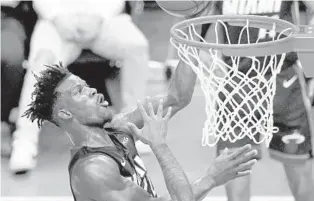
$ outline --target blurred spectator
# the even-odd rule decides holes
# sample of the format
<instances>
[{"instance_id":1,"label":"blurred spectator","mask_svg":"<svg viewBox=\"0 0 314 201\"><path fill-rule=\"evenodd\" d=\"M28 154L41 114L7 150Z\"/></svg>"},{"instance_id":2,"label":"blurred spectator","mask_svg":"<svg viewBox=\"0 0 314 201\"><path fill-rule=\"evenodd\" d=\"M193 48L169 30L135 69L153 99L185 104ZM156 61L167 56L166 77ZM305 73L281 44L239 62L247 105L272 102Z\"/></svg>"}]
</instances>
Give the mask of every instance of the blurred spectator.
<instances>
[{"instance_id":1,"label":"blurred spectator","mask_svg":"<svg viewBox=\"0 0 314 201\"><path fill-rule=\"evenodd\" d=\"M39 130L36 123L32 123L28 119L21 117L30 102L35 80L33 73L37 74L45 68L44 64L53 64L61 61L65 65L69 65L77 59L81 53L83 49L89 49L93 52L98 55L121 63L121 83L124 108L131 109L127 107L136 105L136 100L143 99L145 95L149 56L148 47L148 43L145 37L138 28L134 25L130 16L123 13L125 6L125 0L91 1L86 0L76 1L63 1L59 0L49 1L35 0L33 4L34 9L38 15L39 19L35 27L30 46L30 53L27 64L28 69L26 73L19 105L20 109L17 122L17 129L14 133L13 149L10 162L10 167L13 172L24 172L33 169L36 165L37 146ZM117 83L111 83L113 87Z\"/></svg>"},{"instance_id":2,"label":"blurred spectator","mask_svg":"<svg viewBox=\"0 0 314 201\"><path fill-rule=\"evenodd\" d=\"M11 133L14 129L14 125L13 123L15 119L16 107L17 107L21 89L23 83L24 71L22 64L28 53L28 49L29 37L32 31L32 24L36 19L36 15L31 15L31 3L26 1L14 1L1 1L1 84L2 88L1 97L1 135L2 139L1 148L1 155L6 157L10 155L11 147Z\"/></svg>"}]
</instances>

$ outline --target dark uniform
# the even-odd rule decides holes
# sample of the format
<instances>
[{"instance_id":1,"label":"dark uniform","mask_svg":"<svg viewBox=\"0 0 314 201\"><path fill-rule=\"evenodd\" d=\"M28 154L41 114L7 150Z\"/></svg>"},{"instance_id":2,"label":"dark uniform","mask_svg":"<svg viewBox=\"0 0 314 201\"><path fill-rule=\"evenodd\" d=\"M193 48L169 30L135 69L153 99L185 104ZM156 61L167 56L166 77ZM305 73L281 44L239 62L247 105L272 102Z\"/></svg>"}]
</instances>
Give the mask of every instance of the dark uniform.
<instances>
[{"instance_id":1,"label":"dark uniform","mask_svg":"<svg viewBox=\"0 0 314 201\"><path fill-rule=\"evenodd\" d=\"M115 145L115 147L108 146L96 148L90 147L85 146L79 149L71 149L71 160L69 166L70 184L73 196L76 201L81 201L79 194L81 194L75 190L72 185L72 179L76 176L72 174L73 168L78 161L89 159L92 157L98 157L99 155L103 155L111 157L115 161L119 167L120 172L121 176L126 178L130 180L136 184L141 187L146 191L153 197L158 197L151 182L147 174L147 171L144 165L137 152L135 145L134 140L131 134L125 130L121 129L115 129L107 128L106 131L111 139Z\"/></svg>"}]
</instances>

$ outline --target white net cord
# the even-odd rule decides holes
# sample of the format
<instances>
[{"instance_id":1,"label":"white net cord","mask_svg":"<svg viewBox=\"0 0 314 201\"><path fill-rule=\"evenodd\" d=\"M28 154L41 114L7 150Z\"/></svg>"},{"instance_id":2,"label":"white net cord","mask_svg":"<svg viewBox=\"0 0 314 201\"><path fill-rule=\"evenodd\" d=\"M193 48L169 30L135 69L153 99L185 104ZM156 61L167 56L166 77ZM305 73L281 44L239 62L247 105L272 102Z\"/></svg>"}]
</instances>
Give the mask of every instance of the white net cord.
<instances>
[{"instance_id":1,"label":"white net cord","mask_svg":"<svg viewBox=\"0 0 314 201\"><path fill-rule=\"evenodd\" d=\"M255 57L244 57L251 60L251 67L246 72L239 70L239 62L243 57L231 56L231 65L224 62L220 57L219 50L210 49L201 49L197 47L179 43L172 39L171 42L178 51L178 55L181 60L191 67L198 77L200 85L205 97L205 110L207 117L203 130L202 145L215 146L219 140L234 142L247 136L257 144L265 142L268 147L274 132L279 131L273 124L273 100L276 88L276 78L281 69L286 54L265 56L262 60ZM188 26L187 31L177 30L184 38L191 40L198 40L207 43L196 31L194 24ZM232 45L230 41L229 35L226 24L222 21L218 20L215 24L215 30L216 44L219 40L218 25L222 25L226 34L228 44ZM250 43L249 27L249 19L246 25L242 29L239 35L238 45L243 33L246 32L248 43ZM211 60L210 64L204 62L199 53L203 51L206 51ZM277 41L287 29L278 34L276 38L274 33L272 39ZM273 24L273 29L268 32L275 32L277 24ZM259 43L259 37L255 43Z\"/></svg>"}]
</instances>

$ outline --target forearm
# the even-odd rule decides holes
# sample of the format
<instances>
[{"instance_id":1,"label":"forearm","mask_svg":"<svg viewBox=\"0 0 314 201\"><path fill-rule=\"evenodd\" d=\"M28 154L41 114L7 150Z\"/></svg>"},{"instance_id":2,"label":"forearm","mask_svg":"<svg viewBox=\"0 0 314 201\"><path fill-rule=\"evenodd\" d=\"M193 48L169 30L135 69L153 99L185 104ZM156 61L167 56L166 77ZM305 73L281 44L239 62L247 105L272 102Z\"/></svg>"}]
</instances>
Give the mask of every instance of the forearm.
<instances>
[{"instance_id":1,"label":"forearm","mask_svg":"<svg viewBox=\"0 0 314 201\"><path fill-rule=\"evenodd\" d=\"M193 94L197 76L190 66L182 61L181 59L173 75L173 77L167 93L166 98L165 106L170 105L168 106L173 106L175 103L181 107L183 107L187 105L191 101Z\"/></svg>"},{"instance_id":2,"label":"forearm","mask_svg":"<svg viewBox=\"0 0 314 201\"><path fill-rule=\"evenodd\" d=\"M144 6L144 1L142 0L136 0L134 1L129 1L129 4L131 8L131 15L134 16L139 15L143 12Z\"/></svg>"},{"instance_id":3,"label":"forearm","mask_svg":"<svg viewBox=\"0 0 314 201\"><path fill-rule=\"evenodd\" d=\"M195 200L197 201L201 201L210 191L211 190L215 187L214 181L208 176L204 176L197 180L192 184L192 188Z\"/></svg>"},{"instance_id":4,"label":"forearm","mask_svg":"<svg viewBox=\"0 0 314 201\"><path fill-rule=\"evenodd\" d=\"M193 192L187 177L184 172L182 168L179 164L176 159L172 154L169 148L166 144L162 144L164 145L152 146L152 149L162 169L167 188L172 199L172 200L183 201L193 201L194 197Z\"/></svg>"},{"instance_id":5,"label":"forearm","mask_svg":"<svg viewBox=\"0 0 314 201\"><path fill-rule=\"evenodd\" d=\"M204 199L207 195L215 186L214 182L213 181L210 177L206 176L204 177L202 177L191 184L192 190L194 196L194 200L196 201L200 201ZM170 200L169 196L168 199L166 198L165 200Z\"/></svg>"},{"instance_id":6,"label":"forearm","mask_svg":"<svg viewBox=\"0 0 314 201\"><path fill-rule=\"evenodd\" d=\"M153 97L150 101L153 105L155 111L157 110L159 103L159 99L163 99L164 108L172 107L172 112L171 116L175 115L176 113L190 103L194 92L194 88L196 81L197 76L191 68L186 64L182 61L180 61L176 69L167 93L166 95L161 95ZM130 113L124 115L123 121L134 123L138 128L142 128L144 123L141 115L138 109ZM145 100L142 104L146 111L148 106ZM164 110L164 116L167 112L167 110Z\"/></svg>"}]
</instances>

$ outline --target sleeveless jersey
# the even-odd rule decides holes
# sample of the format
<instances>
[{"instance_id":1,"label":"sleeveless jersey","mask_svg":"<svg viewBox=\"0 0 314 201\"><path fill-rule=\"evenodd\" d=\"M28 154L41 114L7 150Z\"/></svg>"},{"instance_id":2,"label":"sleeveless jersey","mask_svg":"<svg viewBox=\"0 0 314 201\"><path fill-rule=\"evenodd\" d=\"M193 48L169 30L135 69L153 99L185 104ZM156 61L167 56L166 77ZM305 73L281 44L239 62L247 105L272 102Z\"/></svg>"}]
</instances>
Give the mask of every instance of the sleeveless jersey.
<instances>
[{"instance_id":1,"label":"sleeveless jersey","mask_svg":"<svg viewBox=\"0 0 314 201\"><path fill-rule=\"evenodd\" d=\"M118 164L120 173L121 176L128 179L144 189L146 191L153 197L158 197L155 191L152 183L147 174L147 171L142 160L138 155L132 135L125 130L120 129L106 128L106 131L111 139L115 145L115 147L111 147L107 146L94 148L85 146L79 149L75 149L71 150L72 157L69 164L68 168L70 177L70 185L73 196L75 201L80 201L76 196L76 192L73 188L72 183L72 171L74 166L78 160L91 156L105 155L110 157Z\"/></svg>"}]
</instances>

